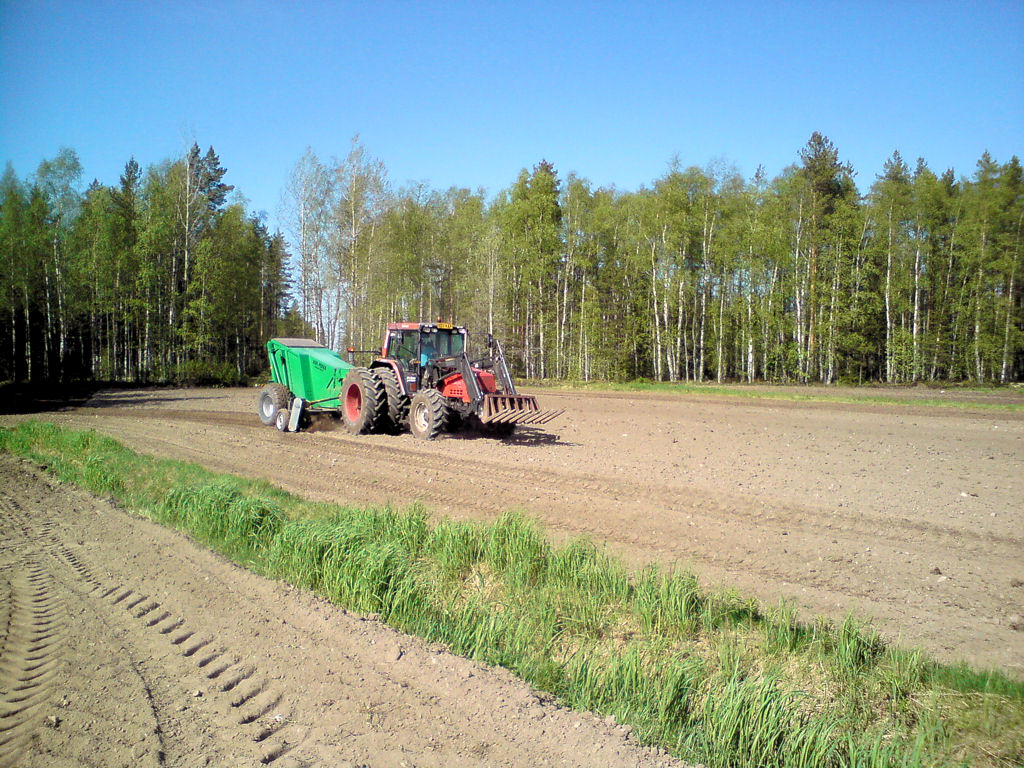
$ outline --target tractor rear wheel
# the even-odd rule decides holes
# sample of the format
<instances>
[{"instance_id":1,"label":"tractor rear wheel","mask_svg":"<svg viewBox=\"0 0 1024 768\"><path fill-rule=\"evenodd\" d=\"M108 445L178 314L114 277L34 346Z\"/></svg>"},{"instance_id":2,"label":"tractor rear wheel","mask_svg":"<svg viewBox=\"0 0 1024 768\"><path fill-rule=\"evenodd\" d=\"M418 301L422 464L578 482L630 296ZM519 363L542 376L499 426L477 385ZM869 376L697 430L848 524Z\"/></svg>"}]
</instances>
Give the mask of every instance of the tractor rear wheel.
<instances>
[{"instance_id":1,"label":"tractor rear wheel","mask_svg":"<svg viewBox=\"0 0 1024 768\"><path fill-rule=\"evenodd\" d=\"M387 415L389 424L383 428L396 434L408 426L410 400L408 396L402 392L398 377L393 369L380 367L373 371L381 381L385 390L387 406Z\"/></svg>"},{"instance_id":2,"label":"tractor rear wheel","mask_svg":"<svg viewBox=\"0 0 1024 768\"><path fill-rule=\"evenodd\" d=\"M450 409L446 398L438 390L428 389L419 391L413 396L410 407L409 416L410 430L414 436L420 439L433 440L446 429L450 414Z\"/></svg>"},{"instance_id":3,"label":"tractor rear wheel","mask_svg":"<svg viewBox=\"0 0 1024 768\"><path fill-rule=\"evenodd\" d=\"M348 430L354 434L366 434L378 430L382 421L387 418L387 401L383 383L373 372L365 368L352 368L344 379L340 396L342 418Z\"/></svg>"},{"instance_id":4,"label":"tractor rear wheel","mask_svg":"<svg viewBox=\"0 0 1024 768\"><path fill-rule=\"evenodd\" d=\"M277 383L269 383L262 389L258 403L258 411L262 423L267 426L275 425L278 411L289 406L290 400L290 393L284 385Z\"/></svg>"}]
</instances>

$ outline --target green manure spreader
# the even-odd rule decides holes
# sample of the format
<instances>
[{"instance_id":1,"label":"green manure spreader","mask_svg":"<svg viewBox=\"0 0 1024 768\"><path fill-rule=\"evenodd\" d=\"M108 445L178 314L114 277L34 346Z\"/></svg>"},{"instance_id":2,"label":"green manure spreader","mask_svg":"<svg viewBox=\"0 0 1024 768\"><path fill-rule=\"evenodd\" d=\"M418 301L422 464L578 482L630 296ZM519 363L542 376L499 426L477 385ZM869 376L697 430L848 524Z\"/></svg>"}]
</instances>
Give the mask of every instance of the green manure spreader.
<instances>
[{"instance_id":1,"label":"green manure spreader","mask_svg":"<svg viewBox=\"0 0 1024 768\"><path fill-rule=\"evenodd\" d=\"M485 357L471 360L467 352L467 330L449 323L388 323L383 344L368 367L356 366L352 349L349 361L311 339L277 338L267 342L272 381L259 393L258 410L262 422L284 431L297 431L309 425L314 414L321 413L340 419L353 435L379 432L395 434L408 429L415 437L429 440L465 424L495 435L508 436L521 424L544 425L563 413L559 410L541 410L534 396L518 393L500 343L488 334Z\"/></svg>"},{"instance_id":2,"label":"green manure spreader","mask_svg":"<svg viewBox=\"0 0 1024 768\"><path fill-rule=\"evenodd\" d=\"M309 339L297 338L274 338L267 343L272 381L262 389L258 403L258 409L261 420L265 425L275 425L280 431L296 431L307 424L310 415L316 412L336 413L340 406L340 395L344 378L355 366L331 350Z\"/></svg>"}]
</instances>

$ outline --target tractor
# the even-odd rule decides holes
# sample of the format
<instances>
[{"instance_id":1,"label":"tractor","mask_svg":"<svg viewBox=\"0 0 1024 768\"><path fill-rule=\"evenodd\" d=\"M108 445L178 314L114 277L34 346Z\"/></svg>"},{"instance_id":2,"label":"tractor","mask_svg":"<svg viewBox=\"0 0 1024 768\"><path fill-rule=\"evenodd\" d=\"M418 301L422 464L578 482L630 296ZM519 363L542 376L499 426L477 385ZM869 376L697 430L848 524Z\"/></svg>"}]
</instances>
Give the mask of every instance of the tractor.
<instances>
[{"instance_id":1,"label":"tractor","mask_svg":"<svg viewBox=\"0 0 1024 768\"><path fill-rule=\"evenodd\" d=\"M500 435L512 434L518 424L544 424L559 416L561 411L541 411L534 396L518 394L501 345L491 334L487 335L487 357L471 361L467 353L467 329L448 323L423 323L403 322L388 324L381 353L368 367L351 369L343 382L341 396L341 416L349 430L355 433L374 431L400 431L408 428L415 437L430 440L463 424L481 427L486 431Z\"/></svg>"},{"instance_id":2,"label":"tractor","mask_svg":"<svg viewBox=\"0 0 1024 768\"><path fill-rule=\"evenodd\" d=\"M380 354L365 368L354 364L357 350L349 349L349 362L309 340L277 339L268 342L273 382L264 389L259 408L264 423L277 423L279 428L295 430L303 425L303 414L319 411L335 412L352 434L382 432L394 434L408 429L415 437L429 441L464 424L495 435L510 436L519 424L546 424L561 414L560 410L540 410L535 396L518 394L500 343L488 333L486 357L472 360L467 356L467 329L448 323L388 323ZM319 371L320 384L310 384L307 373ZM330 362L330 370L322 370L324 362Z\"/></svg>"}]
</instances>

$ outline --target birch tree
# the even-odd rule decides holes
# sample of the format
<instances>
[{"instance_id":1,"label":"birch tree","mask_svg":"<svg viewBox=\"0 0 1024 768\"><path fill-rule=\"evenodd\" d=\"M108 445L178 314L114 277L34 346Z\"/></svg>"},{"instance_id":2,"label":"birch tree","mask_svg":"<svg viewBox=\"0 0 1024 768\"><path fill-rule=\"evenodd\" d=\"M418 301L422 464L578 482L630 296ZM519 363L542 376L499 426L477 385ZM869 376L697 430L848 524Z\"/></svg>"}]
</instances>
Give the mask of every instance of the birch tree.
<instances>
[{"instance_id":1,"label":"birch tree","mask_svg":"<svg viewBox=\"0 0 1024 768\"><path fill-rule=\"evenodd\" d=\"M369 288L375 276L374 230L388 205L389 188L385 166L380 160L370 157L356 135L352 140L349 154L333 168L333 182L335 190L331 245L333 277L333 304L336 310L330 331L331 339L343 340L346 345L365 349L378 334L359 324L359 310L366 304Z\"/></svg>"},{"instance_id":2,"label":"birch tree","mask_svg":"<svg viewBox=\"0 0 1024 768\"><path fill-rule=\"evenodd\" d=\"M292 246L299 312L312 326L316 341L331 347L336 347L336 319L340 309L334 299L336 292L332 289L337 275L332 262L331 244L335 193L334 175L318 158L310 147L293 168L282 196L280 212Z\"/></svg>"}]
</instances>

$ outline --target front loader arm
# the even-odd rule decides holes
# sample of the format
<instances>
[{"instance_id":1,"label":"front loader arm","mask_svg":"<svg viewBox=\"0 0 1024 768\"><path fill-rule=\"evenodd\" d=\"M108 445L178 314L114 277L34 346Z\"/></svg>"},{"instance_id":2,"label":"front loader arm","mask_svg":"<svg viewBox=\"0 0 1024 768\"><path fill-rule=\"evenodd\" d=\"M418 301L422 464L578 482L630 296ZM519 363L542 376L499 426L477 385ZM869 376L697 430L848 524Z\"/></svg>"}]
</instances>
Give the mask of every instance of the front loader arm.
<instances>
[{"instance_id":1,"label":"front loader arm","mask_svg":"<svg viewBox=\"0 0 1024 768\"><path fill-rule=\"evenodd\" d=\"M493 369L501 389L505 393L511 395L516 395L517 391L508 368L507 362L503 350L499 341L489 334L488 337L488 347L491 352L493 363Z\"/></svg>"},{"instance_id":2,"label":"front loader arm","mask_svg":"<svg viewBox=\"0 0 1024 768\"><path fill-rule=\"evenodd\" d=\"M466 389L466 393L474 407L478 407L483 398L483 393L467 353L463 350L456 359L458 370L465 383Z\"/></svg>"}]
</instances>

